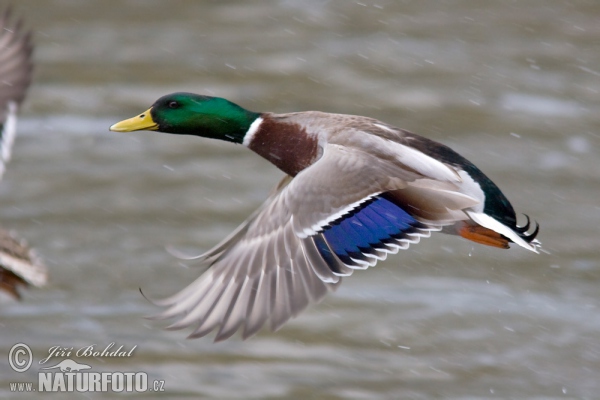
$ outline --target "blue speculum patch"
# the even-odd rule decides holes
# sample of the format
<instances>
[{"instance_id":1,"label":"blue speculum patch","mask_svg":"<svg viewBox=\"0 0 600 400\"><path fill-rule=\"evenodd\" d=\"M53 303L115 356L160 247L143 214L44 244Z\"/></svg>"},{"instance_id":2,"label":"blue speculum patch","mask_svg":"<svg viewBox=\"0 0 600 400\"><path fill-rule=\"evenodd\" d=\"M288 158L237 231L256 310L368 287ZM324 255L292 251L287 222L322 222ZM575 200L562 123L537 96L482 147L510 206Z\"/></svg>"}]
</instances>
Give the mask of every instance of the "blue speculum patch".
<instances>
[{"instance_id":1,"label":"blue speculum patch","mask_svg":"<svg viewBox=\"0 0 600 400\"><path fill-rule=\"evenodd\" d=\"M351 265L355 263L349 258L364 259L363 253L374 253L373 249L384 248L383 244L405 237L405 234L414 231L414 227L422 225L399 206L382 196L376 196L329 225L322 232L327 244L322 239L314 240L321 255L331 267L332 251L344 262Z\"/></svg>"}]
</instances>

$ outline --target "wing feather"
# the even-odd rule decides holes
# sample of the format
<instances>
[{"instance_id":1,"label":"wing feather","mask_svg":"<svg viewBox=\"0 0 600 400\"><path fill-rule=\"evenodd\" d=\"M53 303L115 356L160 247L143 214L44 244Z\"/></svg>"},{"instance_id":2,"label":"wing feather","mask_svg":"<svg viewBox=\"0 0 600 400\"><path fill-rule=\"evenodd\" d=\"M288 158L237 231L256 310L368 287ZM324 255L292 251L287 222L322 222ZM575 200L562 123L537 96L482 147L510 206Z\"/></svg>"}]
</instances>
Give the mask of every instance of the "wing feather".
<instances>
[{"instance_id":1,"label":"wing feather","mask_svg":"<svg viewBox=\"0 0 600 400\"><path fill-rule=\"evenodd\" d=\"M17 114L21 103L24 99L31 80L33 65L31 58L32 47L30 34L23 31L22 22L13 23L10 18L10 11L5 11L0 17L0 179L10 159L16 131ZM43 286L47 281L47 269L25 242L16 238L12 233L0 231L0 289L6 290L15 297L20 298L15 286L31 284L35 286Z\"/></svg>"},{"instance_id":2,"label":"wing feather","mask_svg":"<svg viewBox=\"0 0 600 400\"><path fill-rule=\"evenodd\" d=\"M212 249L198 257L199 262L210 268L194 282L177 294L155 303L168 308L154 318L160 319L182 317L168 328L175 329L197 325L190 337L200 337L217 328L216 340L224 340L242 328L242 338L253 336L268 320L271 329L275 330L310 304L319 301L341 282L341 277L351 275L354 269L368 268L387 255L418 241L440 227L421 223L407 217L406 226L391 236L373 231L378 223L389 224L406 214L402 209L393 212L380 206L378 211L370 211L373 218L382 220L368 227L357 217L345 228L355 239L366 233L375 238L350 251L349 256L344 259L330 245L327 231L332 223L346 218L366 206L382 193L401 191L419 179L432 179L394 159L335 144L327 144L319 160L293 178L286 175L262 206L234 232ZM457 181L452 173L443 173L444 166L435 166L435 172L449 185Z\"/></svg>"},{"instance_id":3,"label":"wing feather","mask_svg":"<svg viewBox=\"0 0 600 400\"><path fill-rule=\"evenodd\" d=\"M10 11L5 11L0 18L0 177L3 175L6 163L10 160L12 148L16 131L16 117L20 103L24 99L31 80L33 65L31 58L32 48L30 33L23 33L23 27L20 21L15 24L10 20Z\"/></svg>"}]
</instances>

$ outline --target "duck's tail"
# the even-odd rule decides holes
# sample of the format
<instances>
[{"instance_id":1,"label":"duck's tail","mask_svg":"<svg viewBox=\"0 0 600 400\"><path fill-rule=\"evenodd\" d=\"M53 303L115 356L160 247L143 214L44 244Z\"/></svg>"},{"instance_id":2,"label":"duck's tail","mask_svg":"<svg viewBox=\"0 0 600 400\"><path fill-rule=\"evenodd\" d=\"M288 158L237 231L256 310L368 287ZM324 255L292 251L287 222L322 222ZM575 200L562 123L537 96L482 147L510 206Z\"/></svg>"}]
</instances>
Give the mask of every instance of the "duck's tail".
<instances>
[{"instance_id":1,"label":"duck's tail","mask_svg":"<svg viewBox=\"0 0 600 400\"><path fill-rule=\"evenodd\" d=\"M526 216L528 222L522 226L515 225L514 229L505 225L487 214L470 211L466 211L467 215L476 225L465 222L457 229L460 236L472 241L483 244L503 248L508 248L510 242L515 243L524 248L537 253L541 244L536 238L539 232L539 225L536 221L534 230L530 233L531 223L530 217Z\"/></svg>"}]
</instances>

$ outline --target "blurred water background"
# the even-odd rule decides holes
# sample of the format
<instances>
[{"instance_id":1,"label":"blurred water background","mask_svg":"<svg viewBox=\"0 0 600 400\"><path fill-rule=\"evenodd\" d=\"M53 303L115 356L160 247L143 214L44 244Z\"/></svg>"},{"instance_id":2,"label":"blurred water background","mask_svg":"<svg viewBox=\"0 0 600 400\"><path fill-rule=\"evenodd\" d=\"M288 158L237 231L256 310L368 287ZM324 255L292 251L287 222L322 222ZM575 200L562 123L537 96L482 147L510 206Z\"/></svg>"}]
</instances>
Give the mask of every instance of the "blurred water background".
<instances>
[{"instance_id":1,"label":"blurred water background","mask_svg":"<svg viewBox=\"0 0 600 400\"><path fill-rule=\"evenodd\" d=\"M52 345L79 348L90 344L138 346L130 359L89 359L94 371L146 371L152 379L164 379L166 392L138 397L253 399L300 398L345 399L600 399L600 165L598 161L600 117L600 3L593 1L316 1L125 1L21 0L12 3L34 33L36 76L21 115L13 159L0 186L0 220L3 227L16 230L42 254L51 273L49 286L25 292L23 302L0 304L0 397L26 399L9 391L9 381L37 381L38 362ZM146 132L119 134L108 132L110 124L145 110L160 95L181 90L225 97L251 110L281 112L317 110L370 116L448 144L481 168L502 188L518 212L531 215L542 224L540 238L549 254L536 255L519 248L504 251L438 234L368 271L356 273L322 303L312 307L275 333L264 331L244 343L239 337L214 345L211 339L185 340L186 332L161 330L166 324L142 319L158 310L139 294L138 287L154 298L175 293L200 273L191 263L181 263L164 249L168 244L191 253L207 250L247 217L265 198L282 173L241 146L203 139ZM20 375L10 368L5 357L16 342L26 342L35 354L34 367ZM44 399L65 398L63 394L43 393ZM87 392L80 397L111 397Z\"/></svg>"}]
</instances>

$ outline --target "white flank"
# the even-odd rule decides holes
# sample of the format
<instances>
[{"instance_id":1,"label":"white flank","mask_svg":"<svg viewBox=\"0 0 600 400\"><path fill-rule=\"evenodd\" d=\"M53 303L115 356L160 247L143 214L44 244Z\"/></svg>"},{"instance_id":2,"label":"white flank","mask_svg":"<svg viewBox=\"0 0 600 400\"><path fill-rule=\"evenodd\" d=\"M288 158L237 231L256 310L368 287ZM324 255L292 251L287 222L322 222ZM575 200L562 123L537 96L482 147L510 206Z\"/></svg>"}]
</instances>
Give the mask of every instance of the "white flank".
<instances>
[{"instance_id":1,"label":"white flank","mask_svg":"<svg viewBox=\"0 0 600 400\"><path fill-rule=\"evenodd\" d=\"M460 186L460 193L461 193L479 202L479 204L476 204L470 207L473 210L479 213L483 213L484 206L485 200L485 194L482 189L479 183L478 183L465 171L462 170L458 173L462 180L462 184Z\"/></svg>"},{"instance_id":2,"label":"white flank","mask_svg":"<svg viewBox=\"0 0 600 400\"><path fill-rule=\"evenodd\" d=\"M531 251L538 253L536 246L528 243L524 240L515 232L511 229L488 215L483 213L478 213L470 211L466 211L467 215L475 222L484 227L492 230L496 232L501 234L510 239L515 243Z\"/></svg>"},{"instance_id":3,"label":"white flank","mask_svg":"<svg viewBox=\"0 0 600 400\"><path fill-rule=\"evenodd\" d=\"M260 126L263 121L262 117L258 117L250 126L247 132L244 137L243 141L243 145L247 147L249 147L249 146L258 130L259 130Z\"/></svg>"}]
</instances>

